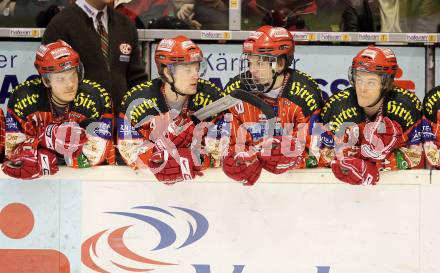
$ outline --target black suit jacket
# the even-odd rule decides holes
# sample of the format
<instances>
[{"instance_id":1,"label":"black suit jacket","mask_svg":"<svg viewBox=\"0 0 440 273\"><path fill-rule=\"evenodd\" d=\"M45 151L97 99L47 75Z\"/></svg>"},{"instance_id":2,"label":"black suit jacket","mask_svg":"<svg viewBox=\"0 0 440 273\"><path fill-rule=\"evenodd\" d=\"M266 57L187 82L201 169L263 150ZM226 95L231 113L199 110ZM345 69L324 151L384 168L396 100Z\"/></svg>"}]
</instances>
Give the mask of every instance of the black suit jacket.
<instances>
[{"instance_id":1,"label":"black suit jacket","mask_svg":"<svg viewBox=\"0 0 440 273\"><path fill-rule=\"evenodd\" d=\"M41 43L46 44L61 39L70 44L79 54L85 69L85 78L98 82L106 88L112 96L115 108L115 113L119 112L120 103L125 92L138 83L149 80L145 72L145 67L142 63L139 42L136 28L126 16L119 13L108 7L108 22L110 71L108 70L101 49L100 37L93 24L93 20L76 4L72 4L60 12L52 19L47 27Z\"/></svg>"}]
</instances>

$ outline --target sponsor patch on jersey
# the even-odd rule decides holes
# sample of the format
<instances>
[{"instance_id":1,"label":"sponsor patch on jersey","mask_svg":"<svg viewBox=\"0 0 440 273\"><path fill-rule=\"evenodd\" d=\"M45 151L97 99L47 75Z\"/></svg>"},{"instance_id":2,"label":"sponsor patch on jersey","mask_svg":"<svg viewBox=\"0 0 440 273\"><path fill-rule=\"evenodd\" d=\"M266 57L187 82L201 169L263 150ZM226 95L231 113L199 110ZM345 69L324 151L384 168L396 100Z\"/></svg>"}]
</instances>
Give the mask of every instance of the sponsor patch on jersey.
<instances>
[{"instance_id":1,"label":"sponsor patch on jersey","mask_svg":"<svg viewBox=\"0 0 440 273\"><path fill-rule=\"evenodd\" d=\"M118 128L118 135L119 139L138 139L143 137L135 130L135 129L128 120L122 118L118 118L117 120Z\"/></svg>"},{"instance_id":2,"label":"sponsor patch on jersey","mask_svg":"<svg viewBox=\"0 0 440 273\"><path fill-rule=\"evenodd\" d=\"M422 141L422 126L415 126L411 131L409 135L408 145L417 145L421 143Z\"/></svg>"},{"instance_id":3,"label":"sponsor patch on jersey","mask_svg":"<svg viewBox=\"0 0 440 273\"><path fill-rule=\"evenodd\" d=\"M157 48L157 50L159 50L164 51L171 52L175 44L175 41L171 39L162 39Z\"/></svg>"},{"instance_id":4,"label":"sponsor patch on jersey","mask_svg":"<svg viewBox=\"0 0 440 273\"><path fill-rule=\"evenodd\" d=\"M20 130L18 122L7 112L5 120L6 122L5 121L6 128L6 132L20 132Z\"/></svg>"},{"instance_id":5,"label":"sponsor patch on jersey","mask_svg":"<svg viewBox=\"0 0 440 273\"><path fill-rule=\"evenodd\" d=\"M423 142L435 141L436 139L436 137L432 130L432 128L430 124L427 120L423 119L422 120L421 124L422 132L422 138Z\"/></svg>"},{"instance_id":6,"label":"sponsor patch on jersey","mask_svg":"<svg viewBox=\"0 0 440 273\"><path fill-rule=\"evenodd\" d=\"M132 48L130 44L126 43L121 43L119 46L120 52L125 55L130 55L132 51Z\"/></svg>"},{"instance_id":7,"label":"sponsor patch on jersey","mask_svg":"<svg viewBox=\"0 0 440 273\"><path fill-rule=\"evenodd\" d=\"M93 132L99 137L108 140L112 139L112 127L111 125L112 123L111 119L105 118L103 118L98 121L90 124L93 125Z\"/></svg>"}]
</instances>

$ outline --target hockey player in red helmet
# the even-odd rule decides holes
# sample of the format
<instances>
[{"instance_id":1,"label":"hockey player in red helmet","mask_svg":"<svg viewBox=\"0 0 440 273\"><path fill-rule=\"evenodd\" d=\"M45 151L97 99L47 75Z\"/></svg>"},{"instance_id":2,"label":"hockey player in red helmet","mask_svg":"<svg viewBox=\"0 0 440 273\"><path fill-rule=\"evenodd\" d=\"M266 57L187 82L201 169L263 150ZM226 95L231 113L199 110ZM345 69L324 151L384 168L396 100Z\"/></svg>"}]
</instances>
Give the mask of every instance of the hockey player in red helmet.
<instances>
[{"instance_id":1,"label":"hockey player in red helmet","mask_svg":"<svg viewBox=\"0 0 440 273\"><path fill-rule=\"evenodd\" d=\"M114 152L111 135L113 122L112 105L108 92L97 83L82 79L83 73L79 55L64 41L60 41L40 46L36 53L35 67L42 78L27 81L18 85L10 96L6 118L6 160L1 169L7 174L15 178L28 179L38 178L43 175L53 174L58 171L58 156L63 159L67 165L73 167L86 167L99 164L106 160L111 164L114 160Z\"/></svg>"},{"instance_id":2,"label":"hockey player in red helmet","mask_svg":"<svg viewBox=\"0 0 440 273\"><path fill-rule=\"evenodd\" d=\"M191 114L221 97L221 90L212 83L201 78L206 70L206 63L201 50L198 46L185 36L179 36L174 38L164 39L159 42L155 52L155 61L160 77L140 84L134 87L125 94L121 106L123 112L119 114L118 127L118 148L122 156L128 165L135 169L147 168L151 170L159 181L169 184L185 180L190 180L201 174L201 170L210 165L210 159L205 155L197 155L197 149L192 149L193 136L197 133L204 133L195 131L195 125L191 119Z\"/></svg>"},{"instance_id":3,"label":"hockey player in red helmet","mask_svg":"<svg viewBox=\"0 0 440 273\"><path fill-rule=\"evenodd\" d=\"M422 123L423 141L424 153L428 163L432 168L440 169L440 99L439 101L440 93L440 85L430 90L425 96L423 102L423 118Z\"/></svg>"},{"instance_id":4,"label":"hockey player in red helmet","mask_svg":"<svg viewBox=\"0 0 440 273\"><path fill-rule=\"evenodd\" d=\"M265 115L258 106L243 101L228 110L232 113L230 146L223 160L223 169L226 175L246 185L253 185L259 177L263 168L272 173L279 174L291 169L318 166L315 156L309 156L309 150L311 141L310 134L313 123L317 120L322 103L322 94L316 82L308 75L298 70L290 68L294 57L294 42L291 33L282 27L262 26L254 32L244 41L240 63L240 74L232 79L226 86L224 92L228 94L237 89L242 89L255 95L273 109L274 115L274 127L269 125ZM240 142L239 137L245 139Z\"/></svg>"},{"instance_id":5,"label":"hockey player in red helmet","mask_svg":"<svg viewBox=\"0 0 440 273\"><path fill-rule=\"evenodd\" d=\"M414 93L394 85L394 78L398 69L396 56L391 49L371 46L362 50L354 57L349 72L349 79L352 86L333 95L324 106L321 113L322 121L329 125L329 132L323 135L323 144L323 155L331 166L336 177L344 182L352 184L376 184L379 180L379 171L406 169L419 167L423 163L422 158L421 131L422 104Z\"/></svg>"}]
</instances>

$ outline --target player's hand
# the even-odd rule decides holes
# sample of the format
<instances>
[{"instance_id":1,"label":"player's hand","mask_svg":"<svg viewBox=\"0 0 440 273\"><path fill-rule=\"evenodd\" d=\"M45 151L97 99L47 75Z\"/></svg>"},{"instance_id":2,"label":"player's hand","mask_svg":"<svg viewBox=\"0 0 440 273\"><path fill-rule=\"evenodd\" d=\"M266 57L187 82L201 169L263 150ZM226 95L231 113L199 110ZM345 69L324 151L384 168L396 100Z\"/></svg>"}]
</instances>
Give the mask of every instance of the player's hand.
<instances>
[{"instance_id":1,"label":"player's hand","mask_svg":"<svg viewBox=\"0 0 440 273\"><path fill-rule=\"evenodd\" d=\"M62 155L68 155L76 158L81 152L83 145L87 142L87 138L86 131L82 128L75 122L67 122L59 124L50 124L43 128L39 129L39 139L41 146L48 149L56 152Z\"/></svg>"},{"instance_id":2,"label":"player's hand","mask_svg":"<svg viewBox=\"0 0 440 273\"><path fill-rule=\"evenodd\" d=\"M377 160L383 160L395 147L401 137L403 133L401 127L397 122L393 121L387 117L380 116L373 122L369 123L365 126L364 133L364 137L361 143L361 152L363 156L369 158Z\"/></svg>"},{"instance_id":3,"label":"player's hand","mask_svg":"<svg viewBox=\"0 0 440 273\"><path fill-rule=\"evenodd\" d=\"M303 152L305 148L305 143L301 143L295 139L285 137L284 139L280 136L276 136L265 140L261 145L262 149L258 154L258 158L263 168L268 171L275 174L280 174L285 172L296 167L302 162L303 158Z\"/></svg>"},{"instance_id":4,"label":"player's hand","mask_svg":"<svg viewBox=\"0 0 440 273\"><path fill-rule=\"evenodd\" d=\"M168 131L167 135L169 139L173 142L177 149L178 148L188 148L191 144L193 137L193 132L195 128L195 124L193 122L190 118L185 118L177 117L168 127Z\"/></svg>"},{"instance_id":5,"label":"player's hand","mask_svg":"<svg viewBox=\"0 0 440 273\"><path fill-rule=\"evenodd\" d=\"M50 175L55 174L58 170L56 155L52 151L42 148L37 149L38 143L37 139L31 138L17 146L16 148L12 153L9 160L3 163L2 168L4 173L12 177L22 179L34 179L42 176L43 175Z\"/></svg>"},{"instance_id":6,"label":"player's hand","mask_svg":"<svg viewBox=\"0 0 440 273\"><path fill-rule=\"evenodd\" d=\"M254 147L249 147L248 151L235 152L234 147L230 147L227 155L223 159L222 165L224 173L231 178L244 184L245 185L253 185L258 179L260 175L262 170L262 166L259 160L258 161L257 153Z\"/></svg>"},{"instance_id":7,"label":"player's hand","mask_svg":"<svg viewBox=\"0 0 440 273\"><path fill-rule=\"evenodd\" d=\"M375 164L358 158L344 158L340 160L334 159L331 163L331 167L335 177L344 182L354 185L375 185L379 180L379 172Z\"/></svg>"},{"instance_id":8,"label":"player's hand","mask_svg":"<svg viewBox=\"0 0 440 273\"><path fill-rule=\"evenodd\" d=\"M175 158L166 150L156 151L149 157L148 166L154 174L158 180L166 184L173 184L180 181L187 180L192 180L197 176L201 176L204 174L200 171L203 169L202 164L204 162L195 162L191 150L188 148L178 148L177 151L177 158Z\"/></svg>"}]
</instances>

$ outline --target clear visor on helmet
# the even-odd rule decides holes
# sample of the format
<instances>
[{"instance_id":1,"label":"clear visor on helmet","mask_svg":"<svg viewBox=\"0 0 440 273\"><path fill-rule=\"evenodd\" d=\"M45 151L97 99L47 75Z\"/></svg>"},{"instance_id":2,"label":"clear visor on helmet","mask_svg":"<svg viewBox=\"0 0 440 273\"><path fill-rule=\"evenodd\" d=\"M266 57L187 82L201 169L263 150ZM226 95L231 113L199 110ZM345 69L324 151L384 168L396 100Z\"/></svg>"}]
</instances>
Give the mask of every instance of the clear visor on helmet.
<instances>
[{"instance_id":1,"label":"clear visor on helmet","mask_svg":"<svg viewBox=\"0 0 440 273\"><path fill-rule=\"evenodd\" d=\"M273 76L275 73L277 65L277 56L243 53L240 58L240 78L244 85L246 89L252 92L267 92L271 86L273 81Z\"/></svg>"},{"instance_id":2,"label":"clear visor on helmet","mask_svg":"<svg viewBox=\"0 0 440 273\"><path fill-rule=\"evenodd\" d=\"M351 65L348 72L349 80L352 86L356 88L358 86L362 84L363 86L368 88L370 89L374 89L380 87L381 89L386 88L387 88L392 80L392 77L386 74L378 72L373 72L361 67L359 68L353 68ZM373 74L379 76L379 79L375 79L370 77L364 78L366 77L361 77L360 74L365 74L363 73Z\"/></svg>"},{"instance_id":3,"label":"clear visor on helmet","mask_svg":"<svg viewBox=\"0 0 440 273\"><path fill-rule=\"evenodd\" d=\"M71 75L70 77L73 77L74 74L73 71L76 71L78 78L79 81L82 81L84 73L84 68L81 62L80 61L79 66L69 66L62 70L62 71L47 73L42 74L41 76L46 78L50 80L56 80L60 81L62 79ZM65 73L67 72L72 72L70 73Z\"/></svg>"},{"instance_id":4,"label":"clear visor on helmet","mask_svg":"<svg viewBox=\"0 0 440 273\"><path fill-rule=\"evenodd\" d=\"M167 66L170 70L173 76L176 77L190 77L194 75L195 75L199 78L204 76L206 74L207 68L207 63L205 58L202 58L198 61L190 62L186 63L172 64Z\"/></svg>"}]
</instances>

